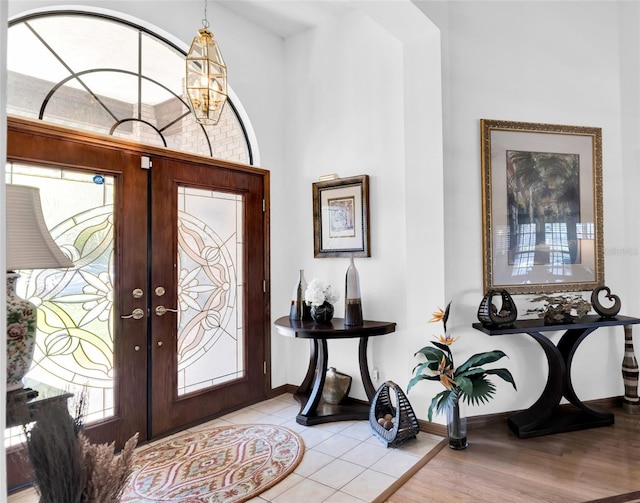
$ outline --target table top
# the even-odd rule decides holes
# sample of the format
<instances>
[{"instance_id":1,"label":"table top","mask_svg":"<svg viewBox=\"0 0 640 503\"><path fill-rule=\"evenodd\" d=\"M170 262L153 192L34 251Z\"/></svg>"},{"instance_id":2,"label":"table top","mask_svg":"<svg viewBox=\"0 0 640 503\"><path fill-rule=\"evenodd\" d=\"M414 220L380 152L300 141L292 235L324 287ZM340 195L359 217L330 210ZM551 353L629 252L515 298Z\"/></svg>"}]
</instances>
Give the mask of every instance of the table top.
<instances>
[{"instance_id":1,"label":"table top","mask_svg":"<svg viewBox=\"0 0 640 503\"><path fill-rule=\"evenodd\" d=\"M343 318L333 318L330 322L324 323L317 323L313 321L301 321L291 320L288 316L284 316L277 319L274 324L278 332L282 335L299 338L332 339L364 337L382 335L395 332L396 322L373 321L364 320L362 325L358 326L345 326Z\"/></svg>"},{"instance_id":2,"label":"table top","mask_svg":"<svg viewBox=\"0 0 640 503\"><path fill-rule=\"evenodd\" d=\"M569 323L550 325L544 324L544 320L540 318L532 319L516 320L512 325L500 328L494 327L486 327L479 323L472 323L473 328L474 328L490 335L500 335L532 332L555 331L563 331L577 329L582 329L636 324L640 324L640 318L619 315L612 318L603 318L598 315L587 315L577 320L573 323Z\"/></svg>"},{"instance_id":3,"label":"table top","mask_svg":"<svg viewBox=\"0 0 640 503\"><path fill-rule=\"evenodd\" d=\"M26 424L34 420L34 412L50 403L66 403L67 399L73 396L71 392L53 387L30 378L24 378L23 381L25 385L24 389L8 392L6 395L6 427L18 426Z\"/></svg>"},{"instance_id":4,"label":"table top","mask_svg":"<svg viewBox=\"0 0 640 503\"><path fill-rule=\"evenodd\" d=\"M13 391L7 393L7 405L16 404L25 404L30 405L53 400L70 398L74 394L66 390L62 390L30 378L23 378L25 389ZM32 390L38 392L32 394L27 391Z\"/></svg>"}]
</instances>

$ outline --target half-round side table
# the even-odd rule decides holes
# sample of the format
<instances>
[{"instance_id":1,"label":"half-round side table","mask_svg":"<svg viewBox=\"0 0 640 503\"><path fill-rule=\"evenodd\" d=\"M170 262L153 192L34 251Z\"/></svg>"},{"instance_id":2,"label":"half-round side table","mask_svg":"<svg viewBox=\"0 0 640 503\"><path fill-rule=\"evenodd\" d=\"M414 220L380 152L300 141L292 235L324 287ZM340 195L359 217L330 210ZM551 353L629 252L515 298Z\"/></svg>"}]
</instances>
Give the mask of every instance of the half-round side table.
<instances>
[{"instance_id":1,"label":"half-round side table","mask_svg":"<svg viewBox=\"0 0 640 503\"><path fill-rule=\"evenodd\" d=\"M301 425L312 425L341 420L369 420L370 401L374 398L375 390L368 370L367 347L369 337L388 334L395 331L396 323L365 320L361 326L344 326L344 319L336 318L327 323L318 323L311 321L295 321L286 316L275 320L275 328L281 335L310 340L310 359L306 376L294 395L296 399L302 406L295 420ZM325 403L322 399L322 395L328 363L328 339L345 339L347 338L359 338L359 364L361 377L368 399L368 403L347 398L337 405Z\"/></svg>"}]
</instances>

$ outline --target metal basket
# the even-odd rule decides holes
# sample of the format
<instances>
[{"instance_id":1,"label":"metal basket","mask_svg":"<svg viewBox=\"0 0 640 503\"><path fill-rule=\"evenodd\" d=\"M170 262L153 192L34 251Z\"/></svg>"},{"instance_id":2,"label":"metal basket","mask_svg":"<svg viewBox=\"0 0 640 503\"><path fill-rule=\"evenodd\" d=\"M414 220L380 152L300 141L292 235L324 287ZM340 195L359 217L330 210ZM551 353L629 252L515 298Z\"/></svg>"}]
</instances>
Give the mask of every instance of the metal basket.
<instances>
[{"instance_id":1,"label":"metal basket","mask_svg":"<svg viewBox=\"0 0 640 503\"><path fill-rule=\"evenodd\" d=\"M391 381L386 381L377 391L371 404L369 418L371 426L375 434L389 447L396 447L411 438L415 438L419 431L419 425L415 414L406 396L398 385ZM394 418L393 424L392 428L388 430L383 426L378 423L378 418L385 416L387 414L391 414ZM391 389L395 394L395 407L390 395Z\"/></svg>"}]
</instances>

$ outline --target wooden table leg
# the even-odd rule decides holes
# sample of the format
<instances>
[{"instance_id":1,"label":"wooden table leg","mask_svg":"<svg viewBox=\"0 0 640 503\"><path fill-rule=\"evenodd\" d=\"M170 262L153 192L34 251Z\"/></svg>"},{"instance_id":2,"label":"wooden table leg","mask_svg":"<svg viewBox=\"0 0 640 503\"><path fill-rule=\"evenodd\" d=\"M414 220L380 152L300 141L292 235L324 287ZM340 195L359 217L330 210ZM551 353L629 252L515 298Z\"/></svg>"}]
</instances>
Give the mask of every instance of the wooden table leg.
<instances>
[{"instance_id":1,"label":"wooden table leg","mask_svg":"<svg viewBox=\"0 0 640 503\"><path fill-rule=\"evenodd\" d=\"M588 328L567 330L556 346L553 342L540 333L531 331L526 333L535 339L543 349L547 358L549 370L547 383L540 397L531 407L508 418L508 425L519 438L526 438L553 433L570 431L599 426L607 426L615 423L613 414L592 409L586 406L576 395L572 385L571 376L571 365L576 349L588 334L596 328ZM557 408L563 396L578 408L574 411L562 411Z\"/></svg>"},{"instance_id":2,"label":"wooden table leg","mask_svg":"<svg viewBox=\"0 0 640 503\"><path fill-rule=\"evenodd\" d=\"M544 351L548 364L548 378L543 392L534 404L528 409L515 414L508 418L508 424L512 431L520 438L526 438L530 436L536 436L539 428L547 422L556 406L561 400L564 383L565 365L561 354L557 347L547 338L536 332L526 332L537 341Z\"/></svg>"},{"instance_id":3,"label":"wooden table leg","mask_svg":"<svg viewBox=\"0 0 640 503\"><path fill-rule=\"evenodd\" d=\"M298 388L297 393L303 395L307 395L307 396L311 393L313 381L315 377L316 367L317 365L318 343L317 339L310 339L310 353L308 369L305 377L302 383Z\"/></svg>"},{"instance_id":4,"label":"wooden table leg","mask_svg":"<svg viewBox=\"0 0 640 503\"><path fill-rule=\"evenodd\" d=\"M640 401L638 395L638 387L639 373L638 364L634 352L632 333L632 325L624 325L625 341L625 346L624 355L622 363L622 374L625 392L623 399L623 411L630 414L640 414Z\"/></svg>"},{"instance_id":5,"label":"wooden table leg","mask_svg":"<svg viewBox=\"0 0 640 503\"><path fill-rule=\"evenodd\" d=\"M328 349L326 339L317 340L316 350L317 348L315 375L311 391L307 401L296 418L297 423L306 425L310 424L308 418L317 416L317 409L321 399L326 375L328 359Z\"/></svg>"},{"instance_id":6,"label":"wooden table leg","mask_svg":"<svg viewBox=\"0 0 640 503\"><path fill-rule=\"evenodd\" d=\"M368 337L361 337L359 344L359 360L360 372L364 388L370 403L373 399L376 391L371 380L368 367L367 347L368 345Z\"/></svg>"}]
</instances>

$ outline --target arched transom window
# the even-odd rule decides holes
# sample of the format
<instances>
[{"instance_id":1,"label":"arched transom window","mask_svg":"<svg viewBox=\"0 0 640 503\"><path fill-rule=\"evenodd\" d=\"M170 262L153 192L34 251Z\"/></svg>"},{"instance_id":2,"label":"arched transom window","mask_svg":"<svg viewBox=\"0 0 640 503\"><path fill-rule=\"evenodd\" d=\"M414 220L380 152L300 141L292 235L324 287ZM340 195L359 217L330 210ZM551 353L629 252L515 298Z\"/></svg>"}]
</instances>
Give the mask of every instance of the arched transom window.
<instances>
[{"instance_id":1,"label":"arched transom window","mask_svg":"<svg viewBox=\"0 0 640 503\"><path fill-rule=\"evenodd\" d=\"M195 121L189 107L184 85L185 69L185 51L165 38L133 23L103 14L75 11L59 11L28 15L12 21L8 33L8 113L106 134L154 145L253 165L251 149L243 123L234 102L229 98L218 125L202 126Z\"/></svg>"}]
</instances>

